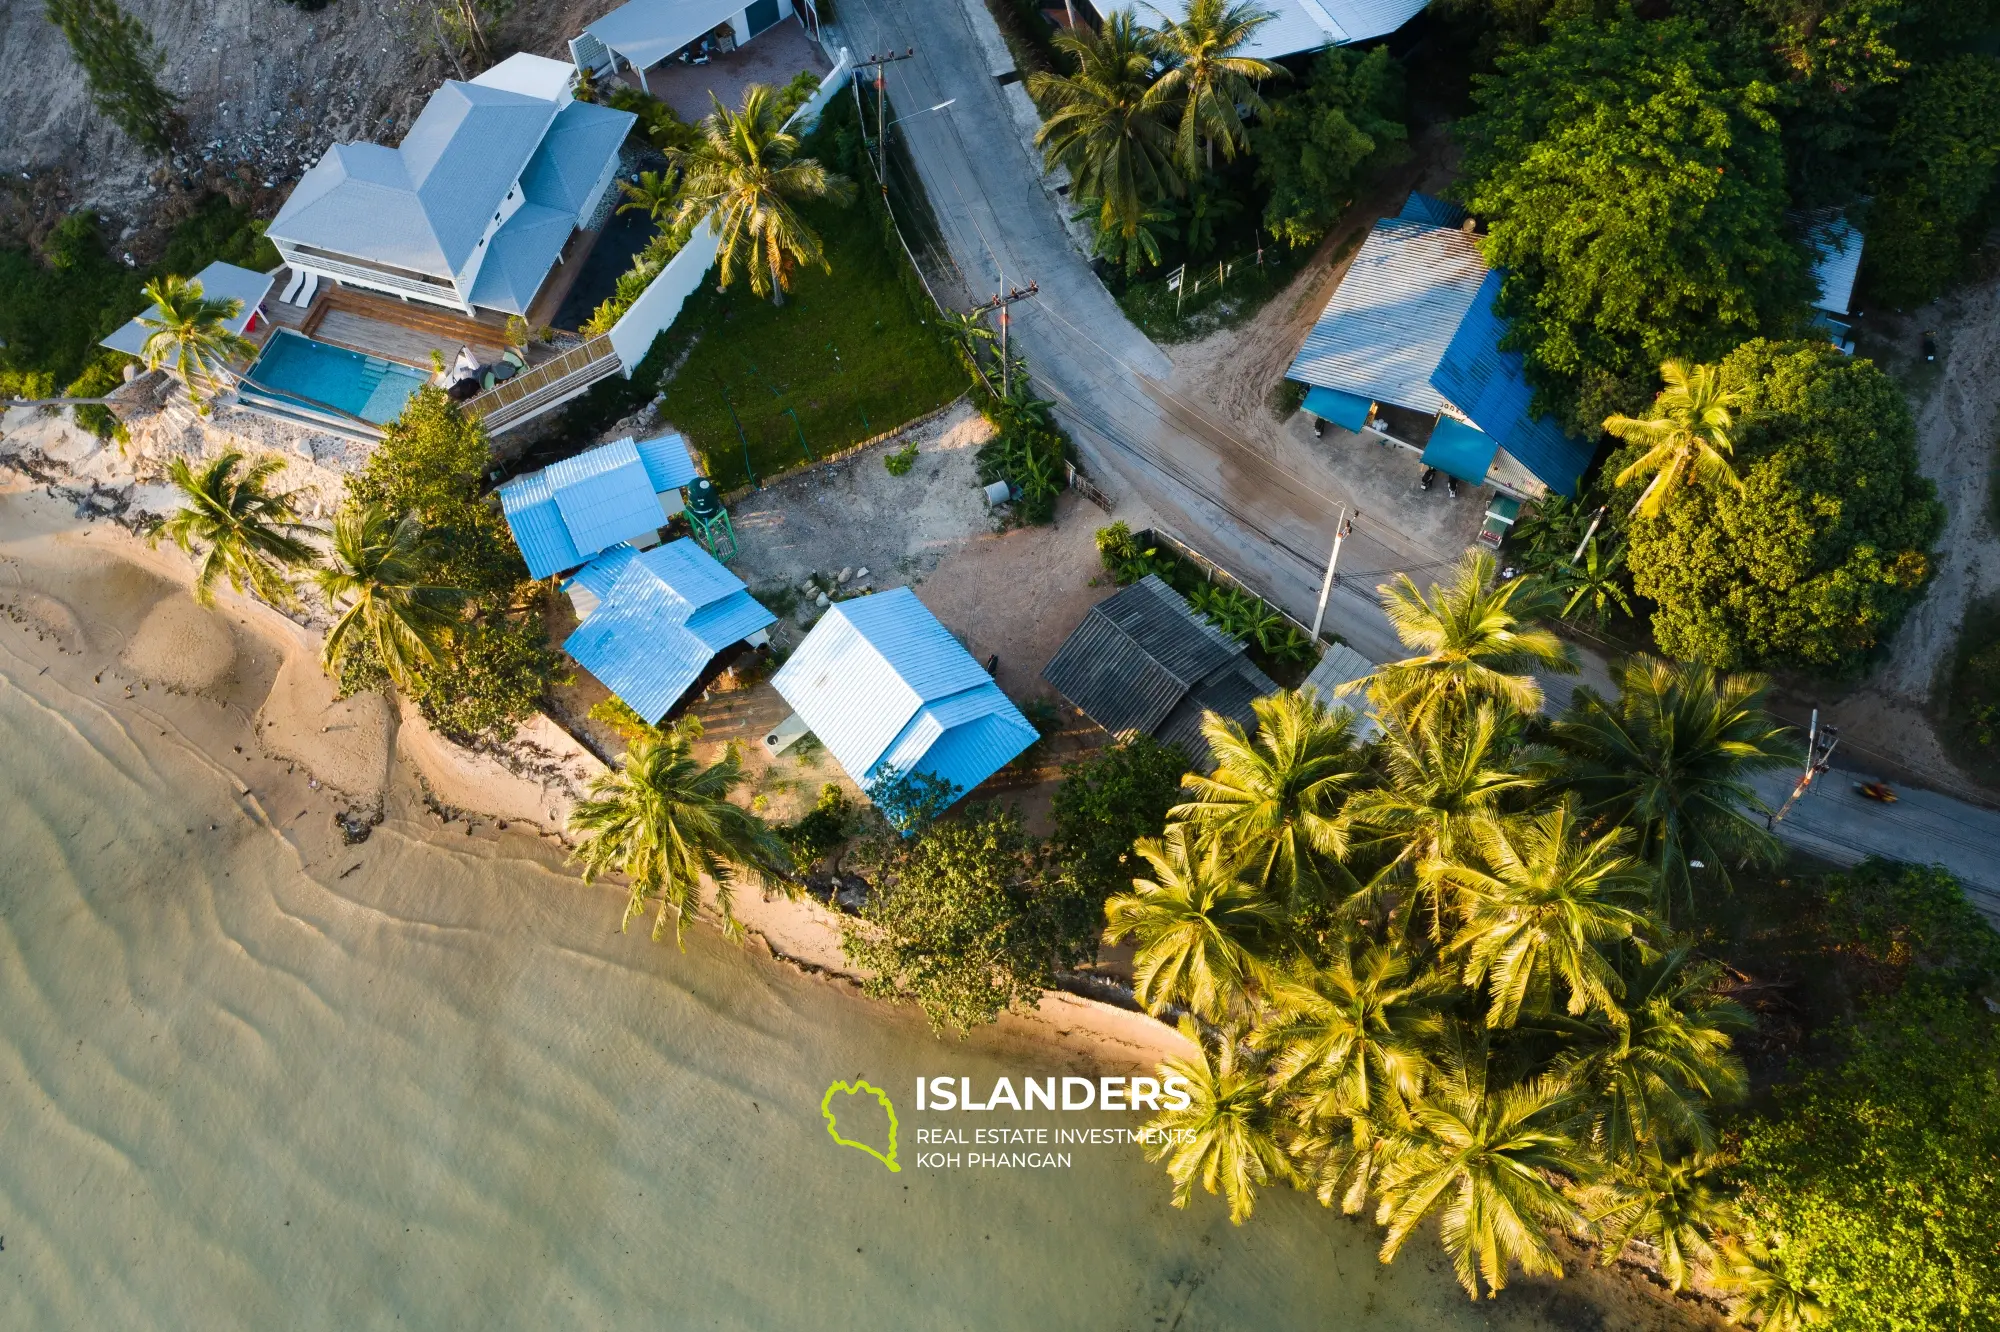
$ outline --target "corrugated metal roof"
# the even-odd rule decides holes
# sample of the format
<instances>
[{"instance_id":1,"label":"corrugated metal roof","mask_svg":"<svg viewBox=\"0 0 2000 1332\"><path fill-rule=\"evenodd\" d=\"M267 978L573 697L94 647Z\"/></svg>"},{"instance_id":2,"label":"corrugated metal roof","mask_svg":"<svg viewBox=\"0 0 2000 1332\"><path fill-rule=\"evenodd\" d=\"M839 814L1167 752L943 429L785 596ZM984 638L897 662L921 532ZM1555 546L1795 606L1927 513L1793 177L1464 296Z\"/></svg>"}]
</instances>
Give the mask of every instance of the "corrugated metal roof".
<instances>
[{"instance_id":1,"label":"corrugated metal roof","mask_svg":"<svg viewBox=\"0 0 2000 1332\"><path fill-rule=\"evenodd\" d=\"M1343 43L1360 42L1387 35L1401 28L1423 10L1429 0L1318 0L1341 30Z\"/></svg>"},{"instance_id":2,"label":"corrugated metal roof","mask_svg":"<svg viewBox=\"0 0 2000 1332\"><path fill-rule=\"evenodd\" d=\"M1864 246L1862 234L1837 210L1825 210L1809 217L1804 239L1812 256L1811 272L1819 291L1813 307L1843 317L1849 313Z\"/></svg>"},{"instance_id":3,"label":"corrugated metal roof","mask_svg":"<svg viewBox=\"0 0 2000 1332\"><path fill-rule=\"evenodd\" d=\"M1271 16L1236 54L1270 60L1340 44L1362 41L1394 32L1422 10L1427 0L1269 0L1258 7ZM1186 0L1141 0L1142 19L1154 13L1177 20L1185 19L1189 7Z\"/></svg>"},{"instance_id":4,"label":"corrugated metal roof","mask_svg":"<svg viewBox=\"0 0 2000 1332\"><path fill-rule=\"evenodd\" d=\"M1506 324L1494 310L1504 275L1497 269L1486 276L1432 375L1433 387L1547 487L1563 495L1575 496L1579 479L1594 453L1594 445L1566 436L1553 417L1530 415L1533 391L1525 379L1525 362L1521 354L1499 348Z\"/></svg>"},{"instance_id":5,"label":"corrugated metal roof","mask_svg":"<svg viewBox=\"0 0 2000 1332\"><path fill-rule=\"evenodd\" d=\"M649 478L632 442L627 439L596 447L553 464L545 469L571 538L579 552L587 556L631 538L656 531L665 520Z\"/></svg>"},{"instance_id":6,"label":"corrugated metal roof","mask_svg":"<svg viewBox=\"0 0 2000 1332\"><path fill-rule=\"evenodd\" d=\"M223 322L230 332L241 334L273 286L273 276L218 261L210 264L195 275L194 281L200 282L204 298L215 300L240 300L243 307L236 316ZM143 348L152 331L142 324L141 319L157 319L160 313L158 305L154 303L141 315L123 325L101 341L100 345L135 356L143 356Z\"/></svg>"},{"instance_id":7,"label":"corrugated metal roof","mask_svg":"<svg viewBox=\"0 0 2000 1332\"><path fill-rule=\"evenodd\" d=\"M1201 729L1205 714L1211 711L1240 724L1249 735L1256 732L1256 715L1250 703L1255 699L1277 691L1279 687L1244 656L1230 662L1196 684L1165 719L1155 733L1160 742L1178 746L1194 768L1205 772L1213 769L1213 757Z\"/></svg>"},{"instance_id":8,"label":"corrugated metal roof","mask_svg":"<svg viewBox=\"0 0 2000 1332\"><path fill-rule=\"evenodd\" d=\"M1474 426L1465 424L1449 416L1441 416L1420 458L1423 465L1435 467L1452 476L1476 486L1483 485L1499 447L1494 438Z\"/></svg>"},{"instance_id":9,"label":"corrugated metal roof","mask_svg":"<svg viewBox=\"0 0 2000 1332\"><path fill-rule=\"evenodd\" d=\"M563 583L565 592L572 587L582 587L601 602L608 595L618 579L639 553L634 547L622 543L601 553Z\"/></svg>"},{"instance_id":10,"label":"corrugated metal roof","mask_svg":"<svg viewBox=\"0 0 2000 1332\"><path fill-rule=\"evenodd\" d=\"M630 0L587 26L586 31L640 69L655 65L724 23L743 10L742 0Z\"/></svg>"},{"instance_id":11,"label":"corrugated metal roof","mask_svg":"<svg viewBox=\"0 0 2000 1332\"><path fill-rule=\"evenodd\" d=\"M1153 733L1198 682L1244 650L1191 609L1186 601L1154 574L1095 605L1041 673L1043 678L1094 721L1115 735L1134 730Z\"/></svg>"},{"instance_id":12,"label":"corrugated metal roof","mask_svg":"<svg viewBox=\"0 0 2000 1332\"><path fill-rule=\"evenodd\" d=\"M1402 219L1435 226L1457 228L1467 219L1469 213L1460 205L1432 195L1412 190L1398 216Z\"/></svg>"},{"instance_id":13,"label":"corrugated metal roof","mask_svg":"<svg viewBox=\"0 0 2000 1332\"><path fill-rule=\"evenodd\" d=\"M691 455L683 435L670 433L652 439L637 441L636 448L656 492L672 491L688 485L701 474Z\"/></svg>"},{"instance_id":14,"label":"corrugated metal roof","mask_svg":"<svg viewBox=\"0 0 2000 1332\"><path fill-rule=\"evenodd\" d=\"M1443 399L1430 380L1488 272L1473 235L1395 218L1377 222L1286 375L1293 380L1431 414L1443 409Z\"/></svg>"},{"instance_id":15,"label":"corrugated metal roof","mask_svg":"<svg viewBox=\"0 0 2000 1332\"><path fill-rule=\"evenodd\" d=\"M1035 739L1033 728L952 635L907 587L833 604L773 678L773 685L852 778L865 786L892 755L903 771L935 771L969 791Z\"/></svg>"},{"instance_id":16,"label":"corrugated metal roof","mask_svg":"<svg viewBox=\"0 0 2000 1332\"><path fill-rule=\"evenodd\" d=\"M1341 695L1340 687L1370 676L1375 672L1375 664L1344 643L1336 643L1329 646L1319 662L1300 687L1314 692L1328 705L1346 706L1356 711L1358 717L1357 734L1364 740L1371 739L1382 731L1365 694Z\"/></svg>"},{"instance_id":17,"label":"corrugated metal roof","mask_svg":"<svg viewBox=\"0 0 2000 1332\"><path fill-rule=\"evenodd\" d=\"M584 560L571 538L545 472L537 471L512 479L498 488L506 520L528 567L531 577L546 578L577 566Z\"/></svg>"},{"instance_id":18,"label":"corrugated metal roof","mask_svg":"<svg viewBox=\"0 0 2000 1332\"><path fill-rule=\"evenodd\" d=\"M693 684L717 653L776 621L774 615L751 597L740 582L691 539L684 538L652 550L616 558L623 568L588 619L564 642L565 651L648 722L658 721Z\"/></svg>"}]
</instances>

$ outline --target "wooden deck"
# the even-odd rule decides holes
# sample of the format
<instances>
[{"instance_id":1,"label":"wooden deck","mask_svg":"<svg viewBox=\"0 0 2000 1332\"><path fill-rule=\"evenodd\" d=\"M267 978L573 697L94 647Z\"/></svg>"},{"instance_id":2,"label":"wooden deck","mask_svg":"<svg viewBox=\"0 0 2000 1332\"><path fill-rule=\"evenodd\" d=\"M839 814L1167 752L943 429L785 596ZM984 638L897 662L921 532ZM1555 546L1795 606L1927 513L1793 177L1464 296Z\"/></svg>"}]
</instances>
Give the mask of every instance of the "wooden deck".
<instances>
[{"instance_id":1,"label":"wooden deck","mask_svg":"<svg viewBox=\"0 0 2000 1332\"><path fill-rule=\"evenodd\" d=\"M504 321L468 318L444 309L363 292L353 288L324 283L299 331L315 339L430 371L435 353L448 367L464 345L483 363L497 361L506 348Z\"/></svg>"}]
</instances>

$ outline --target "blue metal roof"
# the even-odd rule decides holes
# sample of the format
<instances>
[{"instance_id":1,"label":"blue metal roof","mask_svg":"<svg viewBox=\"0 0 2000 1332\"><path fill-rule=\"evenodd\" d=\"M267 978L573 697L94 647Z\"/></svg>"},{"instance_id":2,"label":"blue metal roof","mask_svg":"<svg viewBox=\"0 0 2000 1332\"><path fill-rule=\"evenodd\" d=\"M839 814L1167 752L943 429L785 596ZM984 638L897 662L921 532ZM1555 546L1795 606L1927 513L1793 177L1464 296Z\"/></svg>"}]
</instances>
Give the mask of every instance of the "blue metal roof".
<instances>
[{"instance_id":1,"label":"blue metal roof","mask_svg":"<svg viewBox=\"0 0 2000 1332\"><path fill-rule=\"evenodd\" d=\"M1476 486L1483 484L1498 449L1498 442L1482 431L1448 416L1441 416L1421 456L1422 462Z\"/></svg>"},{"instance_id":2,"label":"blue metal roof","mask_svg":"<svg viewBox=\"0 0 2000 1332\"><path fill-rule=\"evenodd\" d=\"M469 298L473 305L524 316L575 228L574 215L529 202L520 206L492 237L486 254L480 264Z\"/></svg>"},{"instance_id":3,"label":"blue metal roof","mask_svg":"<svg viewBox=\"0 0 2000 1332\"><path fill-rule=\"evenodd\" d=\"M689 451L684 437L676 432L650 439L637 441L636 448L656 492L676 490L689 484L701 474Z\"/></svg>"},{"instance_id":4,"label":"blue metal roof","mask_svg":"<svg viewBox=\"0 0 2000 1332\"><path fill-rule=\"evenodd\" d=\"M665 522L652 479L631 438L581 452L540 471L519 476L499 487L503 510L533 577L542 578L574 568L593 555L628 540L654 533Z\"/></svg>"},{"instance_id":5,"label":"blue metal roof","mask_svg":"<svg viewBox=\"0 0 2000 1332\"><path fill-rule=\"evenodd\" d=\"M641 554L621 546L579 574L575 582L602 581L600 564L617 566L621 571L600 598L600 604L563 645L567 653L648 722L658 721L696 680L718 652L775 622L775 615L752 598L743 585L691 539L684 538Z\"/></svg>"},{"instance_id":6,"label":"blue metal roof","mask_svg":"<svg viewBox=\"0 0 2000 1332\"><path fill-rule=\"evenodd\" d=\"M1507 327L1494 308L1504 275L1496 269L1488 273L1431 377L1431 385L1553 492L1572 497L1594 451L1593 444L1566 436L1552 417L1530 415L1533 391L1525 379L1525 359L1517 352L1501 350L1499 343Z\"/></svg>"},{"instance_id":7,"label":"blue metal roof","mask_svg":"<svg viewBox=\"0 0 2000 1332\"><path fill-rule=\"evenodd\" d=\"M1457 228L1464 222L1468 215L1463 207L1438 197L1413 190L1397 217L1436 226Z\"/></svg>"},{"instance_id":8,"label":"blue metal roof","mask_svg":"<svg viewBox=\"0 0 2000 1332\"><path fill-rule=\"evenodd\" d=\"M1370 398L1329 388L1315 386L1309 389L1303 403L1304 409L1311 414L1351 432L1358 432L1366 422L1374 404Z\"/></svg>"},{"instance_id":9,"label":"blue metal roof","mask_svg":"<svg viewBox=\"0 0 2000 1332\"><path fill-rule=\"evenodd\" d=\"M633 113L571 100L561 108L522 173L521 184L526 201L568 213L574 225L589 220L581 214L596 183L601 180L638 117Z\"/></svg>"},{"instance_id":10,"label":"blue metal roof","mask_svg":"<svg viewBox=\"0 0 2000 1332\"><path fill-rule=\"evenodd\" d=\"M565 593L573 587L581 587L601 601L608 596L612 588L628 566L640 553L628 544L620 544L598 555L563 583Z\"/></svg>"},{"instance_id":11,"label":"blue metal roof","mask_svg":"<svg viewBox=\"0 0 2000 1332\"><path fill-rule=\"evenodd\" d=\"M908 588L901 588L834 604L772 680L775 687L851 777L866 787L885 766L942 777L964 792L976 787L1033 742L1038 734L972 657Z\"/></svg>"}]
</instances>

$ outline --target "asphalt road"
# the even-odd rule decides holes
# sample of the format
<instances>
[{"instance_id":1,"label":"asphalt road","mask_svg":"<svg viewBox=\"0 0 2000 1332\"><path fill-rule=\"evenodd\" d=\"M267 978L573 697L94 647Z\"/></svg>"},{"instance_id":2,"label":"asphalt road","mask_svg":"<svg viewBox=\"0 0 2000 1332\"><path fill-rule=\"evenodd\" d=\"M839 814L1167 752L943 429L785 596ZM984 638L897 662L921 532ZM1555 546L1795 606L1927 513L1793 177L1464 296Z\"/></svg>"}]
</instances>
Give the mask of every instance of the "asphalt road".
<instances>
[{"instance_id":1,"label":"asphalt road","mask_svg":"<svg viewBox=\"0 0 2000 1332\"><path fill-rule=\"evenodd\" d=\"M1011 66L980 0L842 0L828 35L857 55L915 48L916 55L888 67L890 106L903 119L892 128L914 159L960 290L938 295L969 305L1000 291L1036 282L1040 295L1013 305L1012 338L1030 364L1038 393L1053 400L1088 469L1115 495L1135 497L1165 525L1305 621L1311 619L1340 502L1322 484L1279 465L1263 449L1167 386L1170 359L1128 322L1072 243L1031 154L1014 129L1020 96L988 71ZM1791 812L1778 829L1789 843L1841 864L1873 854L1945 865L1970 886L1984 909L2000 918L2000 815L1933 792L1909 791L1896 806L1882 807L1852 793L1866 775L1835 768ZM1365 656L1380 662L1404 655L1376 600L1376 585L1401 570L1424 582L1452 565L1460 551L1426 548L1388 531L1358 529L1342 549L1342 576L1328 605L1327 626ZM1577 680L1610 690L1605 661L1591 655L1580 678L1545 681L1552 705L1560 706ZM1790 779L1776 776L1759 788L1774 808L1790 789Z\"/></svg>"}]
</instances>

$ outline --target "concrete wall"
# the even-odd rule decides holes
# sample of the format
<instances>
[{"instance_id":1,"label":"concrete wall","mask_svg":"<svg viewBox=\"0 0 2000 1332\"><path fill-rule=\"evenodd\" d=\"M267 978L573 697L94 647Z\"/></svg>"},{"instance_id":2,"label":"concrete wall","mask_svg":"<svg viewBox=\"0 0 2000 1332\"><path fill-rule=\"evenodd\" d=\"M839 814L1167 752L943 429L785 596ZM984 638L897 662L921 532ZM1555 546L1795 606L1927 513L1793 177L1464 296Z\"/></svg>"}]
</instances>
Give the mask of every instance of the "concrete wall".
<instances>
[{"instance_id":1,"label":"concrete wall","mask_svg":"<svg viewBox=\"0 0 2000 1332\"><path fill-rule=\"evenodd\" d=\"M796 133L803 134L811 130L817 123L825 107L842 89L853 66L852 56L847 48L842 47L832 70L822 81L816 93L787 120L786 128Z\"/></svg>"}]
</instances>

